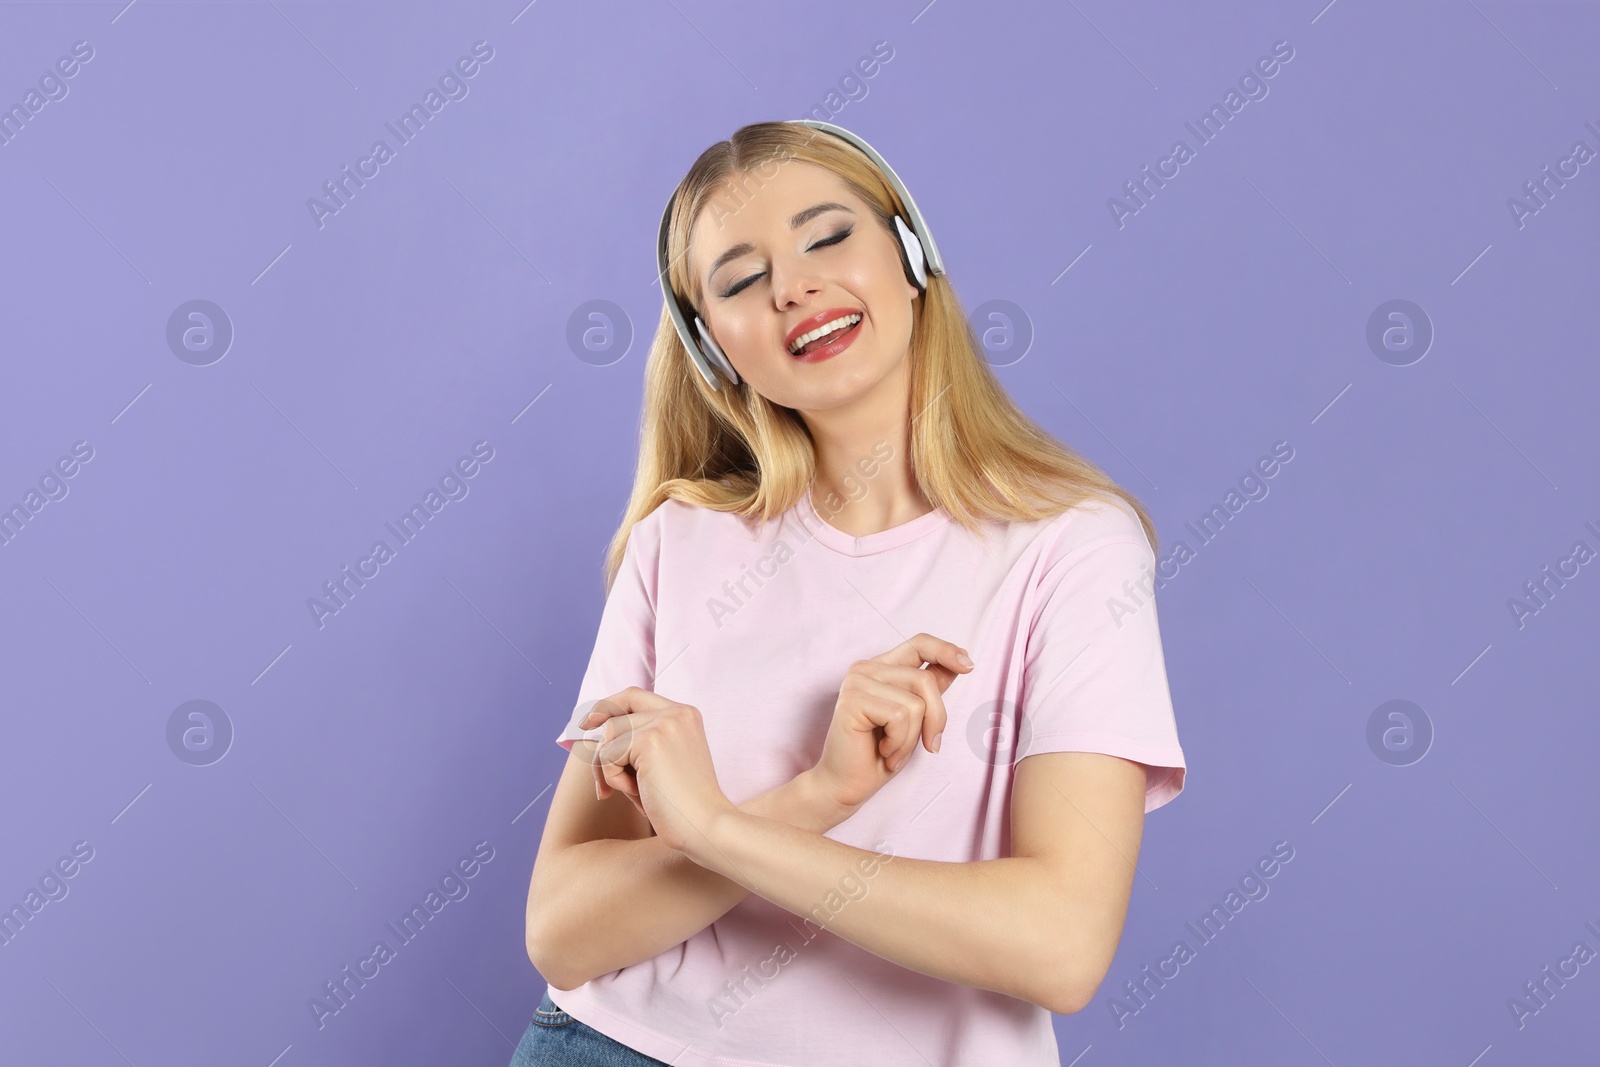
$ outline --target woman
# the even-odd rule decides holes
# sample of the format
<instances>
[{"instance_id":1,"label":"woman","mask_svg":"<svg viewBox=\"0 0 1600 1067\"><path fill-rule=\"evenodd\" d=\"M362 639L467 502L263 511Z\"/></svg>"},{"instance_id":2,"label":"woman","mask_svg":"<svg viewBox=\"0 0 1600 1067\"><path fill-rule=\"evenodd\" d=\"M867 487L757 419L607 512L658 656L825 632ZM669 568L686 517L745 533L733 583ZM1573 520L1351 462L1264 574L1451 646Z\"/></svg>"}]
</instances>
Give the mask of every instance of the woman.
<instances>
[{"instance_id":1,"label":"woman","mask_svg":"<svg viewBox=\"0 0 1600 1067\"><path fill-rule=\"evenodd\" d=\"M1185 781L1152 597L1155 530L1140 503L1029 420L1007 396L980 353L919 212L889 166L855 135L821 122L750 124L700 155L667 206L661 243L666 303L647 366L641 447L633 495L606 562L607 599L574 717L557 741L571 753L551 803L530 886L526 945L549 987L513 1063L732 1065L1059 1063L1050 1015L1081 1010L1106 974L1122 931L1146 812L1176 797Z\"/></svg>"}]
</instances>

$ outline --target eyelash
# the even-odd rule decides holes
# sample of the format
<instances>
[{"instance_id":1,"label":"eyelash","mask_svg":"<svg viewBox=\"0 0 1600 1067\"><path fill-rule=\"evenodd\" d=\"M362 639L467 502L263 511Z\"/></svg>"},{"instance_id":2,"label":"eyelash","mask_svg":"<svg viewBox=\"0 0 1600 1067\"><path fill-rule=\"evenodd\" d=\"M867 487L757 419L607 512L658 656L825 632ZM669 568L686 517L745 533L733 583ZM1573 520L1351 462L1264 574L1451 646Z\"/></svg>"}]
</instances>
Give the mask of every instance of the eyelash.
<instances>
[{"instance_id":1,"label":"eyelash","mask_svg":"<svg viewBox=\"0 0 1600 1067\"><path fill-rule=\"evenodd\" d=\"M837 233L814 244L807 251L839 244L853 233L853 225ZM758 273L743 279L733 287L721 294L722 298L726 299L737 295L762 275Z\"/></svg>"}]
</instances>

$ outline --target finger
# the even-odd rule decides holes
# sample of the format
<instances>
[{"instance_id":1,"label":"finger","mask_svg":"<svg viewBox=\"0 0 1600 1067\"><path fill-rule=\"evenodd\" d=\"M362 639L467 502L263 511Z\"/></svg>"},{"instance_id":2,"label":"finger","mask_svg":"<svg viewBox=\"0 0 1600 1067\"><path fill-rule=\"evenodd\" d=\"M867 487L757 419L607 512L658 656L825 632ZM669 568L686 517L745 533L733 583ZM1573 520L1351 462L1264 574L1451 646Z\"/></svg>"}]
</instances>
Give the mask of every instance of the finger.
<instances>
[{"instance_id":1,"label":"finger","mask_svg":"<svg viewBox=\"0 0 1600 1067\"><path fill-rule=\"evenodd\" d=\"M964 649L952 642L934 637L926 633L918 633L877 658L881 662L897 665L917 667L924 663L941 666L947 669L953 677L971 670L970 659ZM967 663L962 662L962 657L967 657Z\"/></svg>"},{"instance_id":2,"label":"finger","mask_svg":"<svg viewBox=\"0 0 1600 1067\"><path fill-rule=\"evenodd\" d=\"M863 696L874 698L881 703L873 705L881 715L891 713L894 708L903 708L908 714L920 710L921 698L914 685L914 677L919 673L915 668L891 666L867 660L851 681L854 693L858 698ZM875 725L886 725L886 720L874 717Z\"/></svg>"},{"instance_id":3,"label":"finger","mask_svg":"<svg viewBox=\"0 0 1600 1067\"><path fill-rule=\"evenodd\" d=\"M600 735L587 755L595 777L597 799L605 799L612 791L612 787L604 773L601 764L604 759L620 759L626 764L630 737L646 726L660 713L656 710L646 710L646 705L662 699L644 690L625 690L620 693L595 702L590 712L576 721L577 728L587 730L600 729ZM632 693L642 693L648 699L638 700L633 698ZM642 710L629 711L632 706Z\"/></svg>"},{"instance_id":4,"label":"finger","mask_svg":"<svg viewBox=\"0 0 1600 1067\"><path fill-rule=\"evenodd\" d=\"M611 718L637 712L656 712L673 705L674 701L639 687L629 687L623 690L594 702L593 707L575 723L579 729L589 730L600 727Z\"/></svg>"},{"instance_id":5,"label":"finger","mask_svg":"<svg viewBox=\"0 0 1600 1067\"><path fill-rule=\"evenodd\" d=\"M914 744L923 711L923 699L913 688L910 678L919 673L914 668L890 666L865 660L849 681L852 706L874 727L882 727L885 735L879 742L879 753L893 770L897 768Z\"/></svg>"},{"instance_id":6,"label":"finger","mask_svg":"<svg viewBox=\"0 0 1600 1067\"><path fill-rule=\"evenodd\" d=\"M610 788L634 798L638 796L637 779L631 768L635 735L631 732L602 742L596 749L596 767L603 776L603 780Z\"/></svg>"},{"instance_id":7,"label":"finger","mask_svg":"<svg viewBox=\"0 0 1600 1067\"><path fill-rule=\"evenodd\" d=\"M886 767L892 772L897 771L903 763L911 740L915 735L915 717L908 714L897 714L885 728L885 737L881 747Z\"/></svg>"},{"instance_id":8,"label":"finger","mask_svg":"<svg viewBox=\"0 0 1600 1067\"><path fill-rule=\"evenodd\" d=\"M942 743L942 736L947 720L947 715L942 700L935 698L930 704L921 724L921 739L925 748L931 753L939 751Z\"/></svg>"},{"instance_id":9,"label":"finger","mask_svg":"<svg viewBox=\"0 0 1600 1067\"><path fill-rule=\"evenodd\" d=\"M590 767L595 786L597 800L604 800L610 793L610 788L604 780L601 761L599 754L600 742L592 739L575 739L572 752L580 756Z\"/></svg>"},{"instance_id":10,"label":"finger","mask_svg":"<svg viewBox=\"0 0 1600 1067\"><path fill-rule=\"evenodd\" d=\"M930 752L936 751L947 722L947 713L941 696L958 674L967 673L975 666L965 649L955 644L921 632L907 641L928 666L921 686L928 709L923 721L922 740Z\"/></svg>"},{"instance_id":11,"label":"finger","mask_svg":"<svg viewBox=\"0 0 1600 1067\"><path fill-rule=\"evenodd\" d=\"M921 668L922 672L932 677L935 681L940 692L946 691L959 674L940 664L930 663Z\"/></svg>"},{"instance_id":12,"label":"finger","mask_svg":"<svg viewBox=\"0 0 1600 1067\"><path fill-rule=\"evenodd\" d=\"M935 745L947 722L947 713L940 694L950 685L940 677L953 680L955 676L945 668L936 664L930 664L921 669L876 663L872 668L863 669L872 677L883 682L890 682L917 696L914 707L921 713L917 731L925 748L931 752L937 751ZM908 748L915 748L916 736L910 740Z\"/></svg>"},{"instance_id":13,"label":"finger","mask_svg":"<svg viewBox=\"0 0 1600 1067\"><path fill-rule=\"evenodd\" d=\"M874 663L862 672L880 681L892 684L910 692L921 694L923 682L930 680L935 683L936 691L941 693L947 690L957 675L941 665L931 664L918 667Z\"/></svg>"},{"instance_id":14,"label":"finger","mask_svg":"<svg viewBox=\"0 0 1600 1067\"><path fill-rule=\"evenodd\" d=\"M606 763L602 765L602 772L606 782L611 789L624 794L637 802L638 798L638 787L636 778L626 765L611 763Z\"/></svg>"},{"instance_id":15,"label":"finger","mask_svg":"<svg viewBox=\"0 0 1600 1067\"><path fill-rule=\"evenodd\" d=\"M885 725L885 736L882 748L887 768L893 773L898 771L910 757L919 735L924 712L924 702L915 694L899 687L893 687L895 696L889 720Z\"/></svg>"},{"instance_id":16,"label":"finger","mask_svg":"<svg viewBox=\"0 0 1600 1067\"><path fill-rule=\"evenodd\" d=\"M928 670L913 672L917 677L913 678L912 683L922 698L925 710L920 721L920 736L924 746L930 752L938 752L939 739L946 726L948 715L942 696L943 688L929 672L934 669L931 665Z\"/></svg>"}]
</instances>

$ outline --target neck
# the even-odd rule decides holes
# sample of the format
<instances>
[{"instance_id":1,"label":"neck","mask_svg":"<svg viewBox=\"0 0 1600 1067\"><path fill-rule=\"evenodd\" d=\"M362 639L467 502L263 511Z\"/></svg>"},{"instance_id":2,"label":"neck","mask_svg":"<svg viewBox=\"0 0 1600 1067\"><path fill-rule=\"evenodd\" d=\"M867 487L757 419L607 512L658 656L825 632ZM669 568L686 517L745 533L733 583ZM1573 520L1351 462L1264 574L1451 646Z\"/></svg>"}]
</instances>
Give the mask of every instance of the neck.
<instances>
[{"instance_id":1,"label":"neck","mask_svg":"<svg viewBox=\"0 0 1600 1067\"><path fill-rule=\"evenodd\" d=\"M816 471L811 491L813 505L822 519L843 532L859 537L896 527L934 509L916 485L910 463L909 381L902 361L900 371L885 380L876 403L857 403L849 408L803 413L815 445Z\"/></svg>"}]
</instances>

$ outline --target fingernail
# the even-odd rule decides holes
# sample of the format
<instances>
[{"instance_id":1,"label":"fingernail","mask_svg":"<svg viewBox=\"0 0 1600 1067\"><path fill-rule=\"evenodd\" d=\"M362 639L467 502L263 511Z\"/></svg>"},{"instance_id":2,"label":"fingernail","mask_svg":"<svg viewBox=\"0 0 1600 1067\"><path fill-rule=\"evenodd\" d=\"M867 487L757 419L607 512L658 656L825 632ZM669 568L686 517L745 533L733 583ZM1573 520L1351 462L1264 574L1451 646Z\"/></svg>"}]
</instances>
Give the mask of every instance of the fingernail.
<instances>
[{"instance_id":1,"label":"fingernail","mask_svg":"<svg viewBox=\"0 0 1600 1067\"><path fill-rule=\"evenodd\" d=\"M960 651L956 658L958 663L963 667L970 668L974 666L972 659L965 651Z\"/></svg>"},{"instance_id":2,"label":"fingernail","mask_svg":"<svg viewBox=\"0 0 1600 1067\"><path fill-rule=\"evenodd\" d=\"M933 752L938 752L942 742L942 731L934 737L932 746Z\"/></svg>"}]
</instances>

